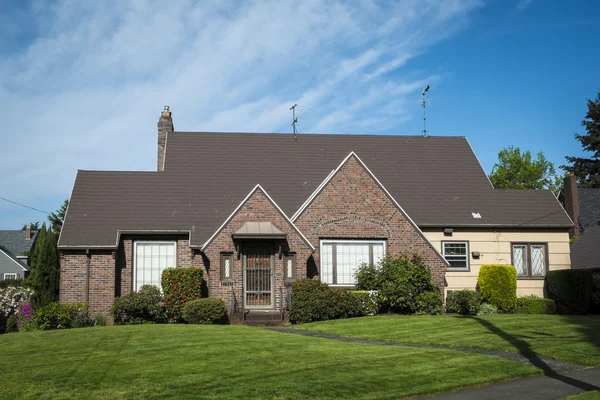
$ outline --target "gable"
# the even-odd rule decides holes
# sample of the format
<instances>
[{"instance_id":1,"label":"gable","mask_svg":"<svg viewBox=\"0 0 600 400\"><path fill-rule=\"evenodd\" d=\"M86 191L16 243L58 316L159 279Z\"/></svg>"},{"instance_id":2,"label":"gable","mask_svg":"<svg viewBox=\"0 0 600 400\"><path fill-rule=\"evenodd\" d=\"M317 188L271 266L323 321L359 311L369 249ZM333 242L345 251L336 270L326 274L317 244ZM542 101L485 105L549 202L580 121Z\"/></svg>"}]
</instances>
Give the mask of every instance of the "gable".
<instances>
[{"instance_id":1,"label":"gable","mask_svg":"<svg viewBox=\"0 0 600 400\"><path fill-rule=\"evenodd\" d=\"M446 261L438 251L429 241L420 229L355 153L350 153L303 206L294 221L314 245L318 245L319 240L333 238L356 239L387 239L390 250L398 254L418 254L426 259L447 265Z\"/></svg>"},{"instance_id":2,"label":"gable","mask_svg":"<svg viewBox=\"0 0 600 400\"><path fill-rule=\"evenodd\" d=\"M306 246L313 250L315 249L308 240L294 224L283 212L268 194L260 185L256 185L254 189L245 197L239 205L206 242L200 247L202 251L206 251L217 238L225 232L227 233L226 237L228 241L235 234L239 234L242 229L254 224L268 226L271 228L268 236L272 237L274 232L279 236L287 234L284 232L291 232L303 241Z\"/></svg>"}]
</instances>

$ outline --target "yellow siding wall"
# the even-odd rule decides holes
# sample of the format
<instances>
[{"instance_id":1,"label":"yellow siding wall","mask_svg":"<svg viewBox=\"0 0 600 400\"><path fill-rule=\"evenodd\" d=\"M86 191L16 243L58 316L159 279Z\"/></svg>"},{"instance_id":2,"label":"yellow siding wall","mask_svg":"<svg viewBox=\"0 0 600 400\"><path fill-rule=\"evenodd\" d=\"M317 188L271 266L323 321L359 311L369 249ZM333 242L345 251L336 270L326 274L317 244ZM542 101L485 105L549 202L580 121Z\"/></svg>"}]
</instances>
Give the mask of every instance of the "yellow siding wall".
<instances>
[{"instance_id":1,"label":"yellow siding wall","mask_svg":"<svg viewBox=\"0 0 600 400\"><path fill-rule=\"evenodd\" d=\"M480 266L484 264L511 264L511 242L537 242L548 243L549 270L570 269L570 253L568 232L502 231L456 231L450 236L445 236L442 229L424 229L423 232L441 253L441 241L469 241L469 258L470 272L460 272L448 271L446 275L447 285L446 290L475 289ZM544 280L534 280L518 279L517 286L517 294L521 296L533 294L543 297ZM481 257L474 260L471 254L474 251L481 252Z\"/></svg>"}]
</instances>

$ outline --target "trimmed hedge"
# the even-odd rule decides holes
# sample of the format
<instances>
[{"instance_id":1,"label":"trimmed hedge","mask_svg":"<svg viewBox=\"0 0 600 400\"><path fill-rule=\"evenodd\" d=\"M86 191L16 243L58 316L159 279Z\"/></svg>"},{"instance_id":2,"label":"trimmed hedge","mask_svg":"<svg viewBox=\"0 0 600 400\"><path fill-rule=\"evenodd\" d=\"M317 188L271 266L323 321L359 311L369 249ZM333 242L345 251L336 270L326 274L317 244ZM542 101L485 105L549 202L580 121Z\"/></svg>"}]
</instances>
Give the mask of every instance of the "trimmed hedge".
<instances>
[{"instance_id":1,"label":"trimmed hedge","mask_svg":"<svg viewBox=\"0 0 600 400\"><path fill-rule=\"evenodd\" d=\"M555 314L557 309L555 301L551 299L545 298L541 298L534 295L529 296L519 297L517 300L517 305L516 314Z\"/></svg>"},{"instance_id":2,"label":"trimmed hedge","mask_svg":"<svg viewBox=\"0 0 600 400\"><path fill-rule=\"evenodd\" d=\"M131 292L124 296L116 298L111 309L111 314L113 315L115 324L132 324L159 323L167 321L162 301L162 295L157 287L150 285L143 285L138 292Z\"/></svg>"},{"instance_id":3,"label":"trimmed hedge","mask_svg":"<svg viewBox=\"0 0 600 400\"><path fill-rule=\"evenodd\" d=\"M185 321L191 324L224 324L228 323L227 310L226 306L223 300L219 298L200 298L202 299L193 300L185 304L183 308L183 317Z\"/></svg>"},{"instance_id":4,"label":"trimmed hedge","mask_svg":"<svg viewBox=\"0 0 600 400\"><path fill-rule=\"evenodd\" d=\"M516 309L517 299L516 291L517 285L517 275L516 270L513 266L507 265L485 264L481 266L478 277L479 292L483 301L496 306L500 311L507 312L512 312Z\"/></svg>"},{"instance_id":5,"label":"trimmed hedge","mask_svg":"<svg viewBox=\"0 0 600 400\"><path fill-rule=\"evenodd\" d=\"M53 302L37 310L34 316L34 320L38 324L39 328L44 330L65 329L87 327L94 326L94 320L89 317L88 308L88 303L79 303L61 304L57 302Z\"/></svg>"},{"instance_id":6,"label":"trimmed hedge","mask_svg":"<svg viewBox=\"0 0 600 400\"><path fill-rule=\"evenodd\" d=\"M457 313L463 315L476 315L479 313L481 305L481 295L477 292L470 290L457 290L459 291L454 291L448 295L446 302L447 313Z\"/></svg>"},{"instance_id":7,"label":"trimmed hedge","mask_svg":"<svg viewBox=\"0 0 600 400\"><path fill-rule=\"evenodd\" d=\"M161 278L161 284L164 296L168 318L176 322L180 321L182 317L182 309L185 303L202 298L203 274L203 270L199 268L168 268L163 271Z\"/></svg>"},{"instance_id":8,"label":"trimmed hedge","mask_svg":"<svg viewBox=\"0 0 600 400\"><path fill-rule=\"evenodd\" d=\"M353 295L351 291L341 289L333 288L315 279L305 278L295 281L292 285L292 295L289 316L290 322L295 323L303 323L344 318L363 316L365 315L365 309L358 295Z\"/></svg>"},{"instance_id":9,"label":"trimmed hedge","mask_svg":"<svg viewBox=\"0 0 600 400\"><path fill-rule=\"evenodd\" d=\"M366 290L354 290L350 293L356 297L357 297L359 303L362 307L362 312L366 315L376 315L379 308L378 303L378 295L377 291L373 290L370 291Z\"/></svg>"},{"instance_id":10,"label":"trimmed hedge","mask_svg":"<svg viewBox=\"0 0 600 400\"><path fill-rule=\"evenodd\" d=\"M593 284L593 277L591 272L587 270L579 270L565 269L567 270L548 271L545 282L548 294L556 303L558 313L563 314L586 314L590 307Z\"/></svg>"}]
</instances>

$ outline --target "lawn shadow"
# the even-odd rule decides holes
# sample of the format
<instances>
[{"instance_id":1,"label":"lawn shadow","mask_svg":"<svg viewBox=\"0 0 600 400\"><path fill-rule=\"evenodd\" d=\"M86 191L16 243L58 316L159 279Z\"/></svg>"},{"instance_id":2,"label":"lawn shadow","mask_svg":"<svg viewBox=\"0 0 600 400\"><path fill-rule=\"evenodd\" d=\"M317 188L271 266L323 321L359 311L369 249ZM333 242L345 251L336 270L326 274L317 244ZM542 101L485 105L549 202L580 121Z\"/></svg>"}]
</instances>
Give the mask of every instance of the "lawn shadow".
<instances>
[{"instance_id":1,"label":"lawn shadow","mask_svg":"<svg viewBox=\"0 0 600 400\"><path fill-rule=\"evenodd\" d=\"M477 317L473 317L476 321L486 328L492 333L500 337L508 342L518 350L520 354L524 357L534 366L542 370L545 376L555 379L577 388L587 391L600 390L600 387L588 383L566 376L555 370L549 365L534 351L529 343L501 329L493 324L488 320Z\"/></svg>"}]
</instances>

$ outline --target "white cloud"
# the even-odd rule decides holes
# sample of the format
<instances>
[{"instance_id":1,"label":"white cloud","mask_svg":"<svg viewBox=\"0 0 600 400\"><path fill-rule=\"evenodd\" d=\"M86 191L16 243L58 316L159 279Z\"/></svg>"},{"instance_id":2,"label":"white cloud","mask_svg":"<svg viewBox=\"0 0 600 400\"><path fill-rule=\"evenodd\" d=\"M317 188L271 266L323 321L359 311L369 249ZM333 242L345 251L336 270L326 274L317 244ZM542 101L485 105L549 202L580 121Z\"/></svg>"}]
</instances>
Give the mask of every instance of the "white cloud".
<instances>
[{"instance_id":1,"label":"white cloud","mask_svg":"<svg viewBox=\"0 0 600 400\"><path fill-rule=\"evenodd\" d=\"M69 193L77 169L150 170L155 166L156 122L163 105L171 105L176 129L227 131L290 131L290 105L297 103L316 111L307 113L300 110L300 128L323 132L385 132L410 118L406 100L435 78L422 71L402 75L415 55L425 53L428 47L464 27L470 11L481 5L479 0L406 0L383 4L367 1L257 1L240 4L236 1L119 1L88 2L61 0L50 4L39 1L27 17L39 34L16 52L0 57L0 108L3 113L1 193L18 201L54 211ZM13 208L0 204L0 226L14 224Z\"/></svg>"}]
</instances>

